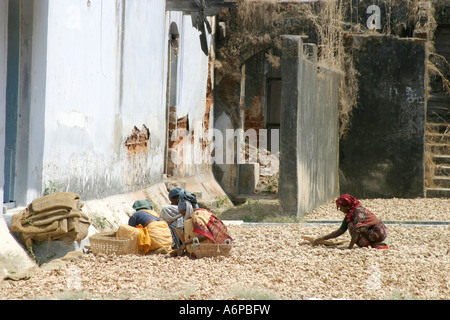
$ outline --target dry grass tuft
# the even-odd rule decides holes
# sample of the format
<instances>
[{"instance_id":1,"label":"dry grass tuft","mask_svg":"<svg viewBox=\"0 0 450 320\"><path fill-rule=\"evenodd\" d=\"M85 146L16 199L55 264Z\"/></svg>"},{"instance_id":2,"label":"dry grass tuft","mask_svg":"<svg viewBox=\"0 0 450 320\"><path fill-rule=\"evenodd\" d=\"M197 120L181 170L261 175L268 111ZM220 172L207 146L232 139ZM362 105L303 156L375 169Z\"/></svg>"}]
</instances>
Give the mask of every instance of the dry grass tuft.
<instances>
[{"instance_id":1,"label":"dry grass tuft","mask_svg":"<svg viewBox=\"0 0 450 320\"><path fill-rule=\"evenodd\" d=\"M358 90L357 73L353 66L353 58L351 48L346 48L345 44L345 40L352 32L352 25L345 22L344 12L347 10L352 10L352 5L345 1L337 1L327 0L322 2L318 8L303 8L303 14L314 23L318 37L319 59L318 64L336 70L341 74L341 84L339 90L339 112L340 128L339 133L341 137L345 135L349 128L352 110L356 107L357 103Z\"/></svg>"}]
</instances>

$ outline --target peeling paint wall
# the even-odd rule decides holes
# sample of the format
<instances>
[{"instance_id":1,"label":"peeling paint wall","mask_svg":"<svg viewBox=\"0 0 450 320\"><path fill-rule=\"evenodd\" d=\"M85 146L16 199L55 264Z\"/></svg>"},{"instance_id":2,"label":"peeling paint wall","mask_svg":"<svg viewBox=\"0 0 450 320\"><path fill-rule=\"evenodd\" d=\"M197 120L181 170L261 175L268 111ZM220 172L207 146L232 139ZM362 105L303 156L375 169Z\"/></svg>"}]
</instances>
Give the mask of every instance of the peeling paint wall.
<instances>
[{"instance_id":1,"label":"peeling paint wall","mask_svg":"<svg viewBox=\"0 0 450 320\"><path fill-rule=\"evenodd\" d=\"M201 49L197 30L193 28L190 15L182 14L178 12L170 12L169 24L176 23L180 32L178 46L178 68L176 98L176 105L169 107L169 144L168 157L169 157L167 174L174 177L189 176L211 170L210 140L211 142L212 117L213 101L212 97L214 85L213 83L214 43L208 38L210 53L207 57ZM210 17L210 23L213 29L211 33L215 34L214 17Z\"/></svg>"},{"instance_id":2,"label":"peeling paint wall","mask_svg":"<svg viewBox=\"0 0 450 320\"><path fill-rule=\"evenodd\" d=\"M47 72L45 114L45 140L42 179L43 188L53 181L64 190L75 191L85 198L94 198L131 191L161 180L163 164L165 76L164 72L166 23L165 1L79 1L49 1ZM130 145L125 145L135 128L148 128L151 138L146 146L133 150L133 157L129 157Z\"/></svg>"},{"instance_id":3,"label":"peeling paint wall","mask_svg":"<svg viewBox=\"0 0 450 320\"><path fill-rule=\"evenodd\" d=\"M147 155L148 151L149 144L151 143L150 138L150 132L148 128L143 124L141 131L135 126L132 131L131 135L126 139L125 143L125 147L127 148L129 157L136 157L142 155L140 154Z\"/></svg>"},{"instance_id":4,"label":"peeling paint wall","mask_svg":"<svg viewBox=\"0 0 450 320\"><path fill-rule=\"evenodd\" d=\"M31 46L28 54L29 70L22 69L29 88L23 92L29 102L23 113L25 121L20 143L24 151L20 164L23 168L18 205L25 205L43 194L45 189L51 187L55 190L77 192L85 201L139 190L163 181L166 146L169 128L167 120L169 109L166 105L168 61L168 34L170 23L176 21L180 33L179 62L175 72L177 76L176 105L173 114L176 120L186 117L189 130L198 133L199 147L189 142L192 150L187 150L193 155L206 148L209 140L204 138L206 128L211 126L212 103L206 103L208 95L212 102L211 66L214 55L205 56L201 50L198 30L192 27L191 16L178 12L165 12L165 0L101 1L69 0L65 1L50 0L39 1L23 0L33 21L25 38ZM0 0L0 61L6 61L7 42L3 34L7 33L8 0ZM4 115L5 63L0 64L0 100L2 111L0 118L0 146L5 144ZM191 175L211 169L208 163L177 165L176 175ZM3 169L0 178L3 187ZM2 153L0 164L5 159Z\"/></svg>"}]
</instances>

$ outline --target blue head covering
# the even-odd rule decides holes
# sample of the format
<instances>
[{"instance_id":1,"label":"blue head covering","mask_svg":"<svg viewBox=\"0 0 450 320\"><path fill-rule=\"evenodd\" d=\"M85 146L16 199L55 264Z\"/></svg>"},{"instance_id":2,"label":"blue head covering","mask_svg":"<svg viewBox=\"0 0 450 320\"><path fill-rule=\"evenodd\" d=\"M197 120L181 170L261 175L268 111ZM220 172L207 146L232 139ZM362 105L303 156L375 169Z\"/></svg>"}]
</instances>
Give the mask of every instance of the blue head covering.
<instances>
[{"instance_id":1,"label":"blue head covering","mask_svg":"<svg viewBox=\"0 0 450 320\"><path fill-rule=\"evenodd\" d=\"M169 193L169 197L170 199L174 198L178 196L178 206L179 210L185 210L186 208L186 201L189 201L194 209L198 209L198 203L195 195L190 193L182 188L177 187L172 189Z\"/></svg>"},{"instance_id":2,"label":"blue head covering","mask_svg":"<svg viewBox=\"0 0 450 320\"><path fill-rule=\"evenodd\" d=\"M170 199L174 198L178 196L179 198L179 196L184 190L181 188L177 187L172 189L171 189L169 193L169 197Z\"/></svg>"},{"instance_id":3,"label":"blue head covering","mask_svg":"<svg viewBox=\"0 0 450 320\"><path fill-rule=\"evenodd\" d=\"M133 207L136 211L143 210L141 209L153 210L153 205L151 201L147 199L143 200L138 200L134 202Z\"/></svg>"}]
</instances>

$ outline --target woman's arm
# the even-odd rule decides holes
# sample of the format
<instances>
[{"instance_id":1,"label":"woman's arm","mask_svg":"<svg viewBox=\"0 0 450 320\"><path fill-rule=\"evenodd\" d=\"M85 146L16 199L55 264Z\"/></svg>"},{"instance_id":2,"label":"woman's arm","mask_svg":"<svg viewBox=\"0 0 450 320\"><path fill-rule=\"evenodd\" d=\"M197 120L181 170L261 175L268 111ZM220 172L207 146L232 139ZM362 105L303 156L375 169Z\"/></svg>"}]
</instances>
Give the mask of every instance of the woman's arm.
<instances>
[{"instance_id":1,"label":"woman's arm","mask_svg":"<svg viewBox=\"0 0 450 320\"><path fill-rule=\"evenodd\" d=\"M318 244L324 241L329 239L336 238L345 233L346 232L340 229L339 229L335 231L334 231L329 234L322 237L321 237L314 239L313 244Z\"/></svg>"}]
</instances>

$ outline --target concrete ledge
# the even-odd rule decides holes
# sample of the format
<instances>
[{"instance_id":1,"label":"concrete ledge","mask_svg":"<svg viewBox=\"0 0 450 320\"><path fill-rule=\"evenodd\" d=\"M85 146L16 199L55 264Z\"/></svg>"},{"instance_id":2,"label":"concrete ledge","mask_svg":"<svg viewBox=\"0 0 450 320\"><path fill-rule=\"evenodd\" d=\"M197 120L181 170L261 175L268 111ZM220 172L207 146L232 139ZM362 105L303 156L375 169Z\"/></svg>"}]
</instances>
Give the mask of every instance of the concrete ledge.
<instances>
[{"instance_id":1,"label":"concrete ledge","mask_svg":"<svg viewBox=\"0 0 450 320\"><path fill-rule=\"evenodd\" d=\"M244 224L244 221L242 220L222 220L223 223L227 226L239 226Z\"/></svg>"},{"instance_id":2,"label":"concrete ledge","mask_svg":"<svg viewBox=\"0 0 450 320\"><path fill-rule=\"evenodd\" d=\"M450 221L435 221L429 220L425 221L421 220L384 220L383 223L387 225L398 225L421 226L446 226L450 225ZM335 224L340 225L342 222L342 220L307 220L303 222L300 224L321 225L326 225Z\"/></svg>"},{"instance_id":3,"label":"concrete ledge","mask_svg":"<svg viewBox=\"0 0 450 320\"><path fill-rule=\"evenodd\" d=\"M450 198L450 189L448 188L427 188L425 192L426 192L426 197L429 198Z\"/></svg>"},{"instance_id":4,"label":"concrete ledge","mask_svg":"<svg viewBox=\"0 0 450 320\"><path fill-rule=\"evenodd\" d=\"M252 222L243 222L238 225L249 226L264 226L297 225L313 226L326 225L340 225L342 222L342 220L307 220L302 222L296 223L284 223ZM391 225L408 226L415 227L413 226L432 227L441 227L450 225L450 221L422 221L400 220L389 220L387 221L382 221L387 225Z\"/></svg>"}]
</instances>

